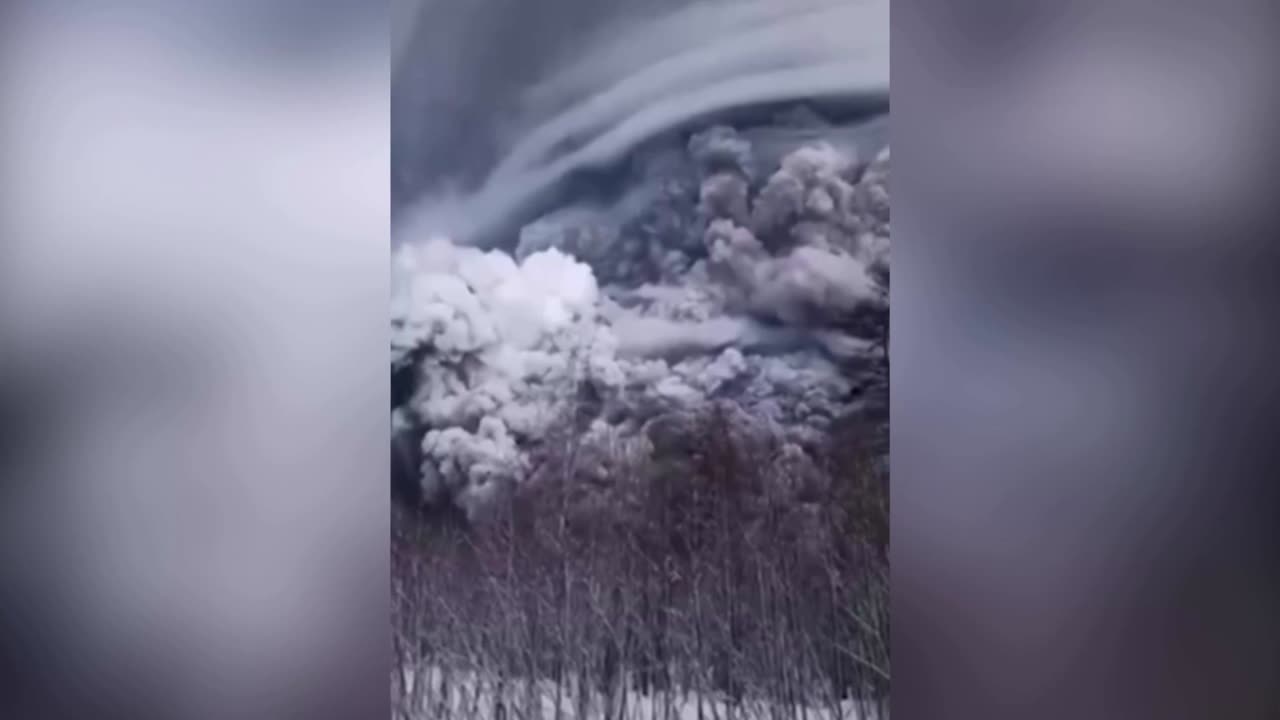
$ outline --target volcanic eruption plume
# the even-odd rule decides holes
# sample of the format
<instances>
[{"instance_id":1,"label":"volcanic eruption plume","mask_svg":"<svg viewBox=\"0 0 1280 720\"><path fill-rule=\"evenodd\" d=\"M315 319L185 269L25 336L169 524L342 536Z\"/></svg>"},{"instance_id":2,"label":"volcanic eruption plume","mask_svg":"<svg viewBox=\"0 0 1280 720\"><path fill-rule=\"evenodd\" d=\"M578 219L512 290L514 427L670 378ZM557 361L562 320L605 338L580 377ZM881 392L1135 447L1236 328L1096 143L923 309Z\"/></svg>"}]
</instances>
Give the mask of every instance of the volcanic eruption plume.
<instances>
[{"instance_id":1,"label":"volcanic eruption plume","mask_svg":"<svg viewBox=\"0 0 1280 720\"><path fill-rule=\"evenodd\" d=\"M400 462L416 501L457 506L474 515L505 487L537 478L539 453L558 428L571 421L579 444L625 454L660 453L662 423L712 405L730 408L745 427L769 434L800 454L838 420L856 415L886 421L889 251L887 112L887 3L833 0L683 4L645 24L600 22L596 37L561 57L528 57L538 74L519 87L476 88L491 119L471 126L472 152L459 152L458 115L480 118L479 106L460 108L433 130L431 107L448 114L447 104L403 103L392 118L416 173L401 178L394 252L392 324L393 418L401 445ZM431 54L432 43L409 37L397 72L418 52ZM607 460L589 471L608 481ZM425 29L432 11L429 3L418 15Z\"/></svg>"}]
</instances>

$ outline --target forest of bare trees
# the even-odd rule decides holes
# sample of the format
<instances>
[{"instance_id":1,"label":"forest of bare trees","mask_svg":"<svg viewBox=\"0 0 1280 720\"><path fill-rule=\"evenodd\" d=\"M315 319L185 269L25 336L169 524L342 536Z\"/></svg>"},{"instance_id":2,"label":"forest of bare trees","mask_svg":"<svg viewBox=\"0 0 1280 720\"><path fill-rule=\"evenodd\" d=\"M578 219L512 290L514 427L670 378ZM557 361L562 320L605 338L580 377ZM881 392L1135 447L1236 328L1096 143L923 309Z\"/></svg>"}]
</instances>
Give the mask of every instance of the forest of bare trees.
<instances>
[{"instance_id":1,"label":"forest of bare trees","mask_svg":"<svg viewBox=\"0 0 1280 720\"><path fill-rule=\"evenodd\" d=\"M778 460L783 446L739 431L727 415L713 410L691 419L677 433L681 448L626 466L605 484L582 482L573 471L578 455L570 432L548 457L555 469L514 487L491 515L479 521L398 517L393 546L393 701L400 717L472 720L613 718L728 720L887 716L889 689L888 604L888 477L874 431L856 424L833 429L827 444L798 465Z\"/></svg>"}]
</instances>

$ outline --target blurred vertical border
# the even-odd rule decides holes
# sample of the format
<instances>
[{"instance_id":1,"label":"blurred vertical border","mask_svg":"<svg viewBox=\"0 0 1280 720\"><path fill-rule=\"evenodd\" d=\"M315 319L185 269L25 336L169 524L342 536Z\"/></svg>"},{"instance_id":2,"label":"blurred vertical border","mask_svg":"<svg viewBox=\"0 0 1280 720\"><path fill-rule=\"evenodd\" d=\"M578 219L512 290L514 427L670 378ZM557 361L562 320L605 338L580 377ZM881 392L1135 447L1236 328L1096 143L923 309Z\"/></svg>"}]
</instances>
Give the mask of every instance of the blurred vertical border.
<instances>
[{"instance_id":1,"label":"blurred vertical border","mask_svg":"<svg viewBox=\"0 0 1280 720\"><path fill-rule=\"evenodd\" d=\"M892 424L895 709L900 718L1280 718L1280 599L1275 450L1277 297L1274 198L1277 152L1276 5L1262 2L1080 2L911 0L895 4L893 19L894 240Z\"/></svg>"},{"instance_id":2,"label":"blurred vertical border","mask_svg":"<svg viewBox=\"0 0 1280 720\"><path fill-rule=\"evenodd\" d=\"M389 239L389 4L359 0L103 1L5 3L0 13L0 418L0 715L7 718L370 718L388 713L386 315Z\"/></svg>"}]
</instances>

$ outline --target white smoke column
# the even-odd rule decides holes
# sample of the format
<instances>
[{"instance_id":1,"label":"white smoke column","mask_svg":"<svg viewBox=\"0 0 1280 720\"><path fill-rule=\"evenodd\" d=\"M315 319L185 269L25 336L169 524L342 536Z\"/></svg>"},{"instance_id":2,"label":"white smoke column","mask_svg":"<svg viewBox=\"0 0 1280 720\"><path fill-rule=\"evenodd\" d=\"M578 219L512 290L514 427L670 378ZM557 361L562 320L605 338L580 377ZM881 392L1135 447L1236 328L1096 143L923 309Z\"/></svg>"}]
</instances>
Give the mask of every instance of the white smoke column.
<instances>
[{"instance_id":1,"label":"white smoke column","mask_svg":"<svg viewBox=\"0 0 1280 720\"><path fill-rule=\"evenodd\" d=\"M496 481L516 478L525 470L517 441L537 440L573 393L576 375L589 371L606 381L620 382L620 374L611 364L610 336L595 322L598 291L591 269L554 249L535 254L519 265L507 254L459 247L441 238L399 248L396 259L393 305L393 361L403 360L418 350L423 356L417 367L417 391L411 406L419 421L429 428L422 445L429 466L424 483L428 495L450 494L464 507L474 507L495 489ZM600 354L589 356L597 344Z\"/></svg>"}]
</instances>

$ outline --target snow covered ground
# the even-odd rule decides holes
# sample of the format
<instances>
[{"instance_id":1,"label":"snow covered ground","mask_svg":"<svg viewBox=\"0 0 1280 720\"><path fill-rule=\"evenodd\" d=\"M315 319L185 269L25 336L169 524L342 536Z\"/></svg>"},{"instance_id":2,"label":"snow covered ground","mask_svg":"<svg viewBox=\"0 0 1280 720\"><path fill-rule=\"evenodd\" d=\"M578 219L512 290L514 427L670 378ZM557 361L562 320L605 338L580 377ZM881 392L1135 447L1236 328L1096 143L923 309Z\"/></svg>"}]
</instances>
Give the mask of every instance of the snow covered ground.
<instances>
[{"instance_id":1,"label":"snow covered ground","mask_svg":"<svg viewBox=\"0 0 1280 720\"><path fill-rule=\"evenodd\" d=\"M761 699L745 699L735 705L714 694L685 693L641 694L619 686L609 695L590 689L582 695L576 682L569 681L558 686L549 680L530 683L520 679L503 680L490 676L435 667L416 672L393 672L393 717L397 720L662 720L888 720L887 708L879 710L871 704L850 700L834 703L782 704Z\"/></svg>"}]
</instances>

